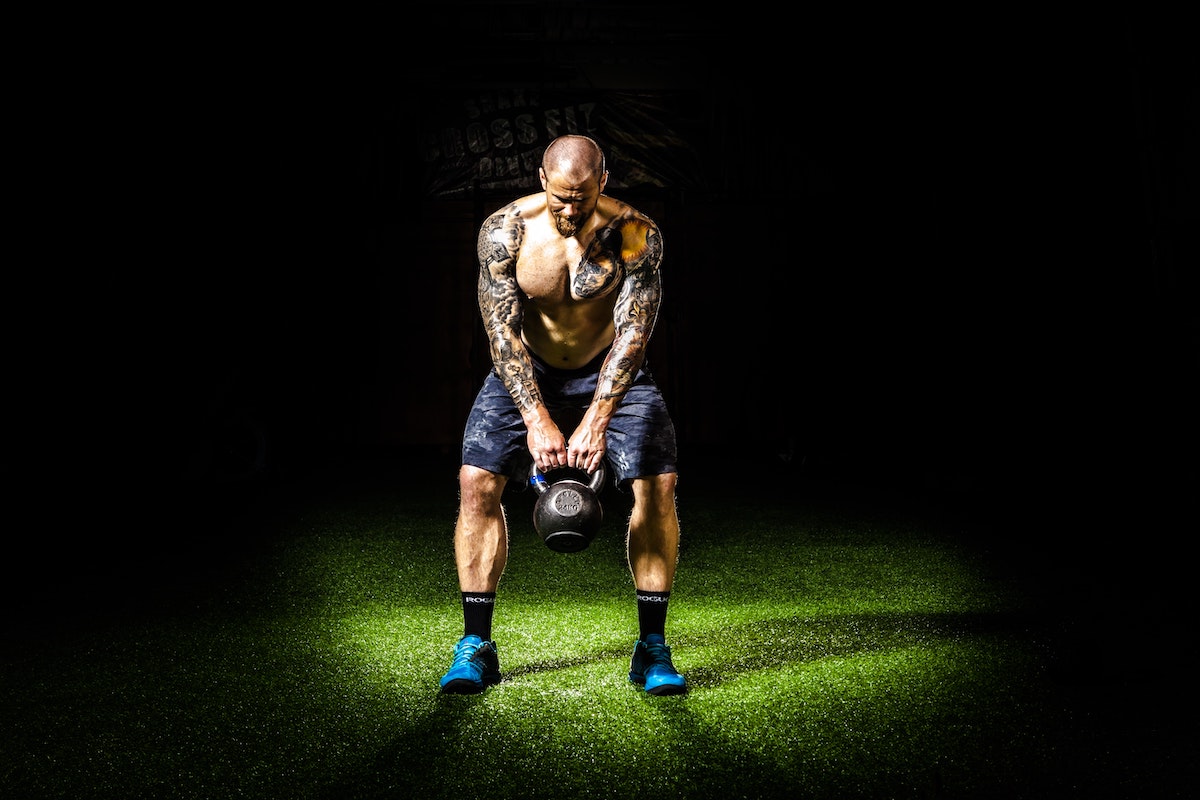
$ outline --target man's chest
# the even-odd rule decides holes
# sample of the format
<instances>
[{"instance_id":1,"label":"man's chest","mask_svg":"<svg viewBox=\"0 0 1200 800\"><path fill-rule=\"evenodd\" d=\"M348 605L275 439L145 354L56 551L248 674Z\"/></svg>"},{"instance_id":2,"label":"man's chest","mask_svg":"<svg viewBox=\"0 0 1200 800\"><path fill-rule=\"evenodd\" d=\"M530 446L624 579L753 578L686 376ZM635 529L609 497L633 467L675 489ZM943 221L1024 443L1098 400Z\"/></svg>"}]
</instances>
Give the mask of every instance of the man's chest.
<instances>
[{"instance_id":1,"label":"man's chest","mask_svg":"<svg viewBox=\"0 0 1200 800\"><path fill-rule=\"evenodd\" d=\"M552 238L527 240L523 245L517 261L517 280L522 291L532 299L547 302L593 299L607 295L616 286L620 273L618 259L595 239L586 246L572 238Z\"/></svg>"}]
</instances>

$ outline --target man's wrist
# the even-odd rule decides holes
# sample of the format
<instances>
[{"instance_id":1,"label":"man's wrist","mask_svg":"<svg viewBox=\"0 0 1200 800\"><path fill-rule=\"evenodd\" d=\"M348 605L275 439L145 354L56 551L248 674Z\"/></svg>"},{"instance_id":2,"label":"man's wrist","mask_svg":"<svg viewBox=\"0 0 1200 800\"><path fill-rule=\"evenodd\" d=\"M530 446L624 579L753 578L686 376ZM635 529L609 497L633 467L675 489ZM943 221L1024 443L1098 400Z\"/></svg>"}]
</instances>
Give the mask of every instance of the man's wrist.
<instances>
[{"instance_id":1,"label":"man's wrist","mask_svg":"<svg viewBox=\"0 0 1200 800\"><path fill-rule=\"evenodd\" d=\"M527 428L544 422L550 419L550 415L548 410L544 403L538 402L531 407L520 410L521 414Z\"/></svg>"}]
</instances>

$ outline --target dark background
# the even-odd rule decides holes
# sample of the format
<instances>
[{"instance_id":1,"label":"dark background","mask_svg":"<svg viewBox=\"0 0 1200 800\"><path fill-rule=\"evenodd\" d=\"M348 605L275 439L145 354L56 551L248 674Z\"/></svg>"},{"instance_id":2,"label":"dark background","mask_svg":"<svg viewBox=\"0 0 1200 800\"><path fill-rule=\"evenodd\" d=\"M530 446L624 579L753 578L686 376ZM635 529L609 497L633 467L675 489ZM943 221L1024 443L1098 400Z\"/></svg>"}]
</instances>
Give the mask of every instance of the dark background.
<instances>
[{"instance_id":1,"label":"dark background","mask_svg":"<svg viewBox=\"0 0 1200 800\"><path fill-rule=\"evenodd\" d=\"M189 75L196 109L172 142L182 239L162 265L163 345L182 377L178 423L200 426L233 413L251 418L268 440L267 468L285 470L333 450L414 447L455 451L468 405L486 366L474 298L474 238L482 216L512 198L512 191L445 201L423 194L422 118L446 93L526 87L584 94L598 88L649 92L695 104L688 131L708 183L627 193L662 224L667 242L665 305L650 357L678 420L682 459L721 449L746 464L785 453L840 472L1057 483L1083 473L1190 469L1195 441L1197 144L1194 57L1170 22L1140 19L883 19L782 24L765 14L738 21L668 6L502 3L453 6L384 33L353 21L288 37L283 23L270 41L233 48L233 70ZM206 436L180 428L171 457Z\"/></svg>"},{"instance_id":2,"label":"dark background","mask_svg":"<svg viewBox=\"0 0 1200 800\"><path fill-rule=\"evenodd\" d=\"M1158 515L1187 507L1197 480L1197 110L1195 53L1178 20L1138 15L777 16L762 8L706 12L689 5L460 3L384 16L313 13L154 20L136 41L106 40L96 67L78 63L48 104L69 106L47 164L51 258L26 270L36 320L13 332L17 407L7 469L19 510L50 515L35 538L48 550L84 538L84 561L127 541L169 540L227 500L323 476L331 466L376 460L444 473L451 494L461 425L486 365L475 301L474 235L483 216L515 195L478 193L446 200L426 192L423 123L448 93L514 90L647 92L680 105L704 181L616 193L656 217L666 237L665 298L650 358L678 424L681 472L755 483L765 473L946 494L1023 524L1017 536L1037 540L1044 530L1028 521L1053 507L1055 536L1092 546L1105 541L1100 522L1165 547L1185 526L1164 528Z\"/></svg>"}]
</instances>

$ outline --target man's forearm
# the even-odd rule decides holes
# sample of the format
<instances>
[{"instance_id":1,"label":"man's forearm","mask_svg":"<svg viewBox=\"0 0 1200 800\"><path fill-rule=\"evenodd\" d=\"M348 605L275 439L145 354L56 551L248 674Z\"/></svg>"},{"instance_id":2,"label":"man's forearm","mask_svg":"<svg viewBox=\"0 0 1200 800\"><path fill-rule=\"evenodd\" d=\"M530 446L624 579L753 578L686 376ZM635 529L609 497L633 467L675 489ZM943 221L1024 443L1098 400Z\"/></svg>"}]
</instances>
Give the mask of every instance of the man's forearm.
<instances>
[{"instance_id":1,"label":"man's forearm","mask_svg":"<svg viewBox=\"0 0 1200 800\"><path fill-rule=\"evenodd\" d=\"M644 338L638 332L630 331L628 335L618 338L609 352L600 370L593 402L611 401L615 406L628 391L644 359L645 345Z\"/></svg>"},{"instance_id":2,"label":"man's forearm","mask_svg":"<svg viewBox=\"0 0 1200 800\"><path fill-rule=\"evenodd\" d=\"M492 341L491 351L493 363L499 377L511 396L518 409L524 417L535 414L540 407L545 407L528 351L520 340L504 336L495 336Z\"/></svg>"}]
</instances>

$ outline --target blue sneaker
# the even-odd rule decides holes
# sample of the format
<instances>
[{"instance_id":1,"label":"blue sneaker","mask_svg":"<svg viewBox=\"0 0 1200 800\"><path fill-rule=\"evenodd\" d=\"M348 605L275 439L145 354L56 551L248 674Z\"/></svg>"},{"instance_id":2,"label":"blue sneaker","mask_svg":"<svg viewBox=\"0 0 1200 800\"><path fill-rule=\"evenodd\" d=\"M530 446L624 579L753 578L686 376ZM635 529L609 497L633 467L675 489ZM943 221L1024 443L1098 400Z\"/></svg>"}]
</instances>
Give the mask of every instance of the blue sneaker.
<instances>
[{"instance_id":1,"label":"blue sneaker","mask_svg":"<svg viewBox=\"0 0 1200 800\"><path fill-rule=\"evenodd\" d=\"M478 635L465 635L455 645L453 662L449 669L440 679L441 692L460 694L473 694L482 693L488 686L500 683L501 677L497 648L493 642L482 640Z\"/></svg>"},{"instance_id":2,"label":"blue sneaker","mask_svg":"<svg viewBox=\"0 0 1200 800\"><path fill-rule=\"evenodd\" d=\"M629 680L636 684L645 686L645 691L654 695L672 695L686 693L686 679L677 672L672 662L670 647L666 645L664 636L660 634L649 634L645 640L636 642L629 672Z\"/></svg>"}]
</instances>

